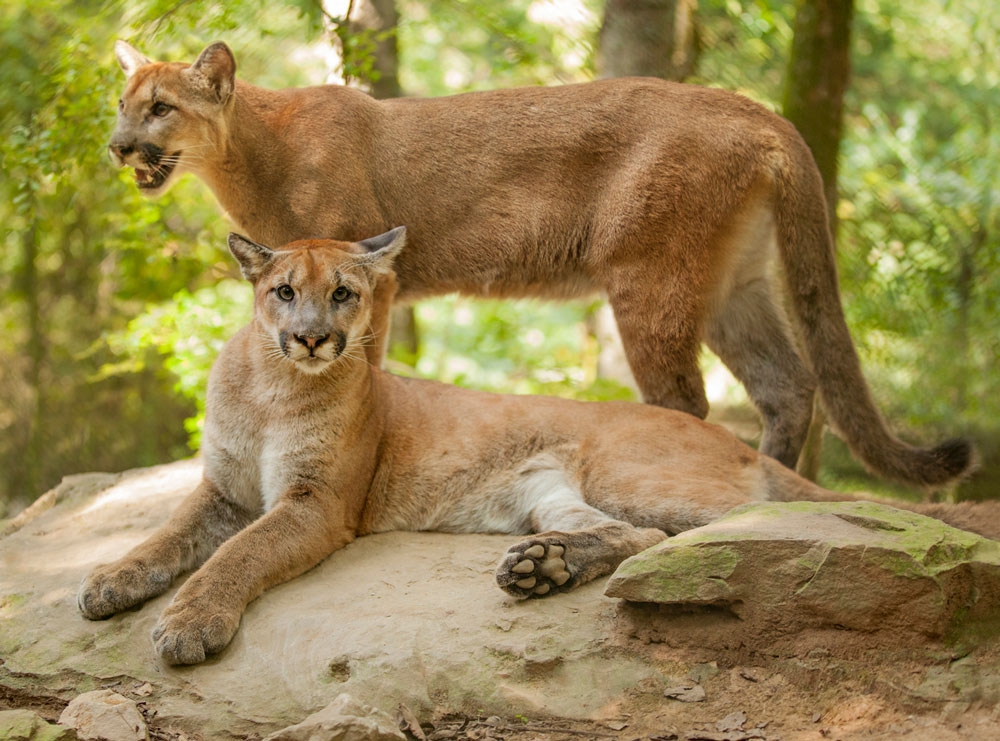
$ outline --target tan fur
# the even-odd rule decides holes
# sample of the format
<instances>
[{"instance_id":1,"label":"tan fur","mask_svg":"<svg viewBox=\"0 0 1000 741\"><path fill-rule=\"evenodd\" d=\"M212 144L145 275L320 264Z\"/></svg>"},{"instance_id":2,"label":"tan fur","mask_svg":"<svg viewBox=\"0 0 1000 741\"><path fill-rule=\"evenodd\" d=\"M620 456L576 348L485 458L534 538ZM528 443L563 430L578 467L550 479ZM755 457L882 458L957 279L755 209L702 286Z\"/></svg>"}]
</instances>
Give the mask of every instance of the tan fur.
<instances>
[{"instance_id":1,"label":"tan fur","mask_svg":"<svg viewBox=\"0 0 1000 741\"><path fill-rule=\"evenodd\" d=\"M295 242L276 252L232 234L229 244L255 288L255 319L226 345L211 372L203 450L204 480L161 530L116 563L96 568L82 583L78 604L87 618L101 618L132 607L166 590L178 574L196 568L163 614L153 634L157 651L168 663L194 663L226 646L236 631L245 605L271 586L297 576L360 535L394 529L535 534L513 545L497 566L497 584L517 598L545 596L610 573L624 559L676 532L705 524L737 505L760 499L839 499L748 447L721 428L676 411L627 403L586 403L552 398L495 395L387 374L368 364L363 351L386 305L373 302L375 282L391 280L390 263L404 242L401 228L358 244L316 240Z\"/></svg>"},{"instance_id":2,"label":"tan fur","mask_svg":"<svg viewBox=\"0 0 1000 741\"><path fill-rule=\"evenodd\" d=\"M163 191L178 173L191 172L206 182L232 217L253 238L271 244L318 237L354 240L406 223L410 241L396 263L402 300L456 291L474 295L568 297L604 291L612 305L631 367L646 402L705 417L708 406L697 358L705 340L744 385L764 419L762 451L794 467L811 420L813 395L818 386L832 423L866 465L885 476L921 485L942 485L968 472L973 452L965 441L950 441L932 450L912 448L893 436L871 400L843 315L821 180L806 144L786 120L733 93L649 79L606 80L579 85L484 92L436 99L379 101L340 85L271 91L235 80L235 61L225 44L212 44L193 65L151 62L122 41L115 50L128 78L110 151L118 164L137 167L137 183L152 195ZM807 359L802 361L779 298L780 276L785 276ZM381 358L380 344L368 356Z\"/></svg>"}]
</instances>

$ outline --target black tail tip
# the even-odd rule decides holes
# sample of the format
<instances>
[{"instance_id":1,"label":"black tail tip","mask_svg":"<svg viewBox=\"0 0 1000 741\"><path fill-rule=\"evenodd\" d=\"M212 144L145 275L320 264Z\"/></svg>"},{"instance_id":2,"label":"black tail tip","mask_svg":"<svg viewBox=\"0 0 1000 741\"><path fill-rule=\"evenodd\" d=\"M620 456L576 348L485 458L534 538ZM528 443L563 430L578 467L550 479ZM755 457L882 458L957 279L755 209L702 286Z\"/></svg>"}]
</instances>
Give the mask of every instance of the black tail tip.
<instances>
[{"instance_id":1,"label":"black tail tip","mask_svg":"<svg viewBox=\"0 0 1000 741\"><path fill-rule=\"evenodd\" d=\"M942 484L956 482L971 474L977 466L977 457L975 448L968 440L961 438L953 438L945 441L932 449L928 452L933 462L932 465L939 475L930 477L927 484Z\"/></svg>"}]
</instances>

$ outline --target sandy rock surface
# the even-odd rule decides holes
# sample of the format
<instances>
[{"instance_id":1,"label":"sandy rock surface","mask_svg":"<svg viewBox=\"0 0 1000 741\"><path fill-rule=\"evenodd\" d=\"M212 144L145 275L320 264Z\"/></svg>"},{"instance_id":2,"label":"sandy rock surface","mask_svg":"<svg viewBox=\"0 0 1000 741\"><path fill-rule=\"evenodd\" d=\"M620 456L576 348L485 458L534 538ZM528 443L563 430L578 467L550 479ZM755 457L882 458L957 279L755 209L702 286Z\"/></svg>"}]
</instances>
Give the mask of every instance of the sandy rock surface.
<instances>
[{"instance_id":1,"label":"sandy rock surface","mask_svg":"<svg viewBox=\"0 0 1000 741\"><path fill-rule=\"evenodd\" d=\"M148 634L176 589L138 609L97 623L83 619L76 606L76 587L92 566L115 559L151 533L201 477L197 460L122 474L73 477L0 540L0 710L25 707L54 722L73 698L92 690L111 690L136 702L153 739L260 739L298 724L346 696L330 713L345 718L390 718L412 738L462 739L709 738L718 736L756 738L983 738L1000 723L1000 634L985 620L972 633L947 640L930 636L919 626L895 628L892 634L816 626L781 634L739 632L744 620L730 610L710 606L662 607L629 604L604 596L601 582L549 599L514 602L496 587L491 573L513 538L506 536L393 533L362 538L296 580L271 590L249 606L232 645L203 665L176 669L157 662ZM668 695L681 686L696 702Z\"/></svg>"}]
</instances>

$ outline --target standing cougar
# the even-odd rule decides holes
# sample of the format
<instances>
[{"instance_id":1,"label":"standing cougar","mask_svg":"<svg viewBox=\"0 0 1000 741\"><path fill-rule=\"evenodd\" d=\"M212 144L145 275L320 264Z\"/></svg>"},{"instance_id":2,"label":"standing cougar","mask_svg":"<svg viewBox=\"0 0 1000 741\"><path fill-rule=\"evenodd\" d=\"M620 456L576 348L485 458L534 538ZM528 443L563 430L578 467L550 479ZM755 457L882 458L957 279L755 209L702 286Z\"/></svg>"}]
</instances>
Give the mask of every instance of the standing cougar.
<instances>
[{"instance_id":1,"label":"standing cougar","mask_svg":"<svg viewBox=\"0 0 1000 741\"><path fill-rule=\"evenodd\" d=\"M135 168L135 182L146 194L161 194L180 173L192 172L205 182L239 226L255 239L275 244L322 235L354 240L405 222L411 237L396 264L401 300L457 291L471 295L564 298L604 291L615 314L631 369L646 402L705 417L708 406L697 361L701 340L714 350L746 388L763 419L762 451L793 468L806 436L817 386L832 424L860 460L879 475L918 485L938 486L962 477L972 466L973 450L965 440L950 440L932 449L914 448L894 437L873 402L843 316L821 178L807 146L789 122L737 94L652 79L619 79L549 88L523 88L436 98L379 101L342 85L270 91L235 80L235 58L223 42L208 46L193 64L153 62L121 40L114 49L128 79L109 149L117 164ZM783 272L808 359L799 358L780 298L778 274Z\"/></svg>"}]
</instances>

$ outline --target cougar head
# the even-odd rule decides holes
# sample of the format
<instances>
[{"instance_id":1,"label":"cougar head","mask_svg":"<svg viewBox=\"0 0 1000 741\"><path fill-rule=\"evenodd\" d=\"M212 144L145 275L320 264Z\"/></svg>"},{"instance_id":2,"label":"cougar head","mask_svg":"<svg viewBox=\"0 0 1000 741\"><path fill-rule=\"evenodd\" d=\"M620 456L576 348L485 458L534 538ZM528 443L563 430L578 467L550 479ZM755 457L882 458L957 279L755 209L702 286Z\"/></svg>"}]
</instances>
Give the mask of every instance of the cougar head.
<instances>
[{"instance_id":1,"label":"cougar head","mask_svg":"<svg viewBox=\"0 0 1000 741\"><path fill-rule=\"evenodd\" d=\"M274 250L234 233L229 235L229 248L240 264L243 276L254 285L254 319L269 354L292 362L299 371L312 374L321 374L341 357L365 361L364 347L375 341L370 326L373 293L379 275L392 271L392 261L405 244L405 227L398 227L381 235L355 243L326 240L299 240Z\"/></svg>"},{"instance_id":2,"label":"cougar head","mask_svg":"<svg viewBox=\"0 0 1000 741\"><path fill-rule=\"evenodd\" d=\"M177 176L186 171L195 172L220 144L224 128L224 114L232 99L235 86L235 59L227 46L220 42L208 46L193 64L153 62L126 42L118 40L115 45L116 56L127 78L126 87L119 101L117 124L108 145L109 154L117 166L134 168L135 182L144 193L153 196L163 193Z\"/></svg>"}]
</instances>

